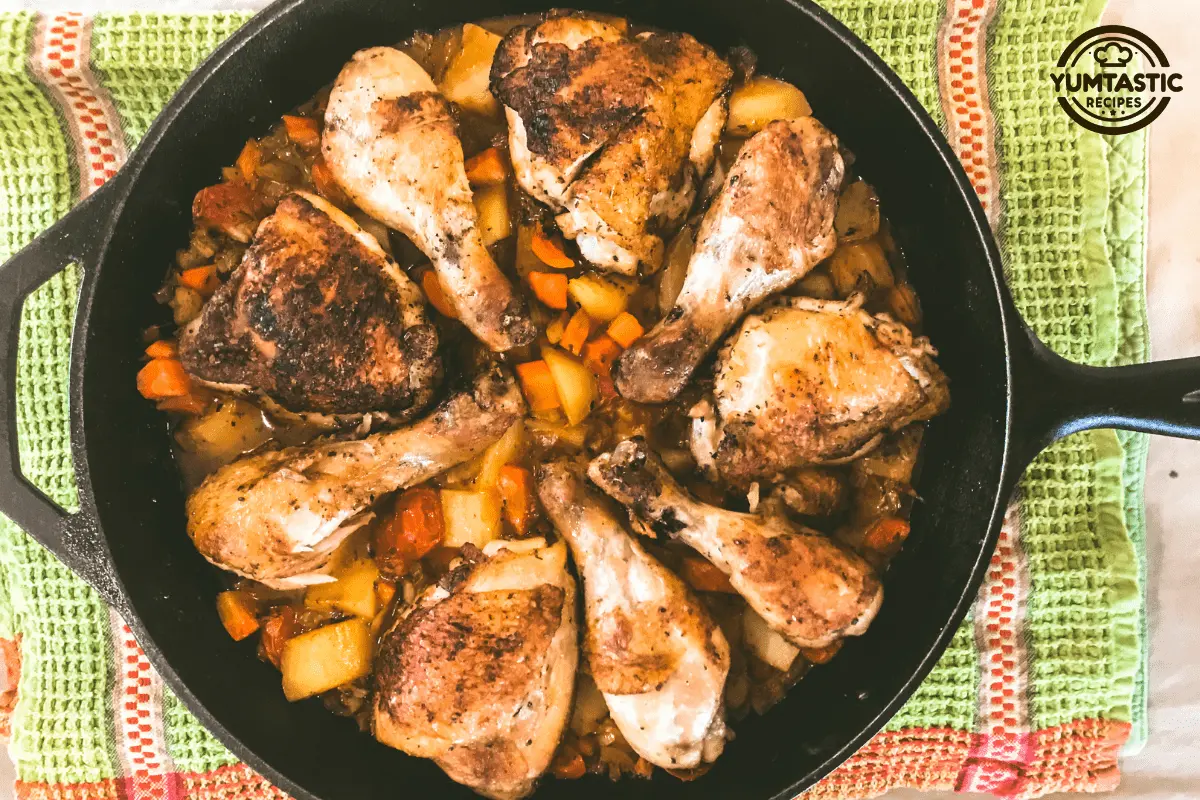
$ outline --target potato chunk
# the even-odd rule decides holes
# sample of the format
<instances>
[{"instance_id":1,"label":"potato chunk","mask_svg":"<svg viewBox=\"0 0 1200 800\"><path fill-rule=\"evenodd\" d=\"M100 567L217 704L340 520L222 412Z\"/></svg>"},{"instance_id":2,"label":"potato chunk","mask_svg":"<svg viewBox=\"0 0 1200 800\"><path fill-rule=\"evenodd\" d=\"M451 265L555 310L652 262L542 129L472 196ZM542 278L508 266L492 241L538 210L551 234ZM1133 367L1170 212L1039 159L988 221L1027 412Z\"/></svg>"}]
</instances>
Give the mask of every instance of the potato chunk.
<instances>
[{"instance_id":1,"label":"potato chunk","mask_svg":"<svg viewBox=\"0 0 1200 800\"><path fill-rule=\"evenodd\" d=\"M811 116L811 109L803 93L790 83L767 77L759 77L751 80L734 91L731 95L727 126L727 132L735 136L749 136L762 130L766 125L775 120Z\"/></svg>"},{"instance_id":2,"label":"potato chunk","mask_svg":"<svg viewBox=\"0 0 1200 800\"><path fill-rule=\"evenodd\" d=\"M543 351L543 358L548 366L556 386L563 410L570 425L577 425L587 417L597 396L597 383L594 373L586 366L568 354L555 348L545 347Z\"/></svg>"},{"instance_id":3,"label":"potato chunk","mask_svg":"<svg viewBox=\"0 0 1200 800\"><path fill-rule=\"evenodd\" d=\"M746 606L743 621L745 642L748 648L762 661L782 672L787 672L799 653L799 649L778 632L769 627L765 620L749 606Z\"/></svg>"},{"instance_id":4,"label":"potato chunk","mask_svg":"<svg viewBox=\"0 0 1200 800\"><path fill-rule=\"evenodd\" d=\"M443 489L440 493L445 527L443 546L457 548L469 543L481 547L500 536L502 512L499 496L493 490L474 491Z\"/></svg>"},{"instance_id":5,"label":"potato chunk","mask_svg":"<svg viewBox=\"0 0 1200 800\"><path fill-rule=\"evenodd\" d=\"M216 466L228 464L242 454L257 447L269 439L272 435L259 409L249 402L238 399L224 399L202 416L188 419L180 428L178 440L183 448Z\"/></svg>"},{"instance_id":6,"label":"potato chunk","mask_svg":"<svg viewBox=\"0 0 1200 800\"><path fill-rule=\"evenodd\" d=\"M379 576L379 570L371 559L360 559L352 562L346 567L335 574L336 582L317 584L307 588L304 599L304 605L308 608L316 610L338 610L355 616L369 619L376 614L376 602L375 583Z\"/></svg>"},{"instance_id":7,"label":"potato chunk","mask_svg":"<svg viewBox=\"0 0 1200 800\"><path fill-rule=\"evenodd\" d=\"M610 322L627 308L630 291L628 284L612 279L603 278L592 275L586 275L569 280L568 293L577 304L586 311L590 318L599 322Z\"/></svg>"},{"instance_id":8,"label":"potato chunk","mask_svg":"<svg viewBox=\"0 0 1200 800\"><path fill-rule=\"evenodd\" d=\"M485 246L489 246L512 235L512 227L506 186L502 184L481 187L474 192L474 201L478 216L480 232Z\"/></svg>"},{"instance_id":9,"label":"potato chunk","mask_svg":"<svg viewBox=\"0 0 1200 800\"><path fill-rule=\"evenodd\" d=\"M497 115L499 107L489 88L489 79L493 58L502 37L468 22L463 27L461 49L451 60L442 80L441 89L445 96L463 108L480 114Z\"/></svg>"},{"instance_id":10,"label":"potato chunk","mask_svg":"<svg viewBox=\"0 0 1200 800\"><path fill-rule=\"evenodd\" d=\"M371 669L372 646L368 622L358 617L318 629L291 639L285 644L280 661L284 694L289 701L296 701L317 695L367 675Z\"/></svg>"},{"instance_id":11,"label":"potato chunk","mask_svg":"<svg viewBox=\"0 0 1200 800\"><path fill-rule=\"evenodd\" d=\"M878 288L891 288L895 283L894 276L881 246L874 240L861 242L839 246L829 261L829 271L839 297L845 298L855 291L871 292Z\"/></svg>"}]
</instances>

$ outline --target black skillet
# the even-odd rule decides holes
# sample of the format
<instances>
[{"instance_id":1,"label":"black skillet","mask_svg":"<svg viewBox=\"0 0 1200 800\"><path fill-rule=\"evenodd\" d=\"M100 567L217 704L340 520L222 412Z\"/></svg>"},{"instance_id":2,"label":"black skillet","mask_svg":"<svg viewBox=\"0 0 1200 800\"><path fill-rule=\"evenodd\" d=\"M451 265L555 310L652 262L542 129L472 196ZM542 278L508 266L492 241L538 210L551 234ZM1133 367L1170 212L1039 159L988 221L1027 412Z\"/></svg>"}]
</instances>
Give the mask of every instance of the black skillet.
<instances>
[{"instance_id":1,"label":"black skillet","mask_svg":"<svg viewBox=\"0 0 1200 800\"><path fill-rule=\"evenodd\" d=\"M1 269L0 509L85 578L126 617L159 672L202 722L239 756L298 798L389 798L433 792L467 796L432 765L388 749L311 701L293 705L283 699L277 671L256 659L253 645L233 643L219 625L212 603L219 579L184 536L183 499L162 415L134 391L142 328L163 314L152 298L177 247L188 238L193 193L214 181L248 136L263 134L279 116L331 80L353 51L468 20L544 9L536 0L508 3L462 0L286 0L265 11L228 41L184 85L119 175ZM850 32L808 0L597 0L588 6L668 29L685 30L719 48L746 44L758 54L761 70L799 84L822 120L857 154L857 169L877 187L925 308L928 332L953 383L954 408L929 428L911 539L887 575L884 609L866 636L850 642L833 667L814 670L767 716L737 724L737 738L709 774L692 784L659 773L653 781L545 781L541 797L689 797L790 798L847 758L891 717L935 663L976 595L994 545L1006 501L1028 461L1053 438L1103 425L1200 439L1200 358L1107 370L1073 365L1047 351L1022 323L1004 286L1000 256L977 200L941 133L893 73ZM19 476L14 416L16 336L21 302L30 291L72 260L82 265L82 286L72 348L70 400L72 447L82 510L67 516Z\"/></svg>"}]
</instances>

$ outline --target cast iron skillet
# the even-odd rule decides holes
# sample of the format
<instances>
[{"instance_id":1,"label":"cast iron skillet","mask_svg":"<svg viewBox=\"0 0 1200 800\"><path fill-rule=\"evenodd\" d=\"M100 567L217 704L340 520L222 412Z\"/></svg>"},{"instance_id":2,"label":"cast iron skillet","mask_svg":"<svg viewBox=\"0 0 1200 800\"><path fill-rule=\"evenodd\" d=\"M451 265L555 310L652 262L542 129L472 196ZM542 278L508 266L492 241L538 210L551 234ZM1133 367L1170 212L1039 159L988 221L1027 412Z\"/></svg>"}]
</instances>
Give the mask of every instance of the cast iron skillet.
<instances>
[{"instance_id":1,"label":"cast iron skillet","mask_svg":"<svg viewBox=\"0 0 1200 800\"><path fill-rule=\"evenodd\" d=\"M399 791L468 794L432 765L386 748L311 701L293 705L283 699L277 671L256 659L253 644L233 644L213 613L218 577L193 549L184 533L183 499L162 415L135 393L141 329L164 314L152 299L177 247L188 238L193 193L215 180L249 135L262 135L279 116L331 80L354 50L472 19L545 9L540 0L501 3L470 0L284 0L257 17L214 54L172 101L122 172L0 270L0 368L0 508L91 583L128 620L152 661L175 692L234 752L297 798L394 798ZM886 576L886 603L867 635L849 642L834 667L814 670L771 714L736 725L737 738L709 774L691 785L662 774L653 781L545 781L542 797L716 797L791 798L848 757L890 718L934 664L973 600L990 557L1007 500L1024 466L1047 442L1075 431L1104 425L1200 439L1200 358L1109 370L1075 366L1048 352L1019 320L1002 279L1001 258L973 192L936 126L891 71L851 33L808 0L590 0L588 7L687 32L721 49L749 44L764 71L799 84L822 119L858 157L857 167L878 189L926 311L927 329L953 382L953 409L929 427L911 539ZM14 415L16 337L21 303L29 292L71 260L82 265L82 285L72 350L70 393L73 451L81 511L66 515L19 476Z\"/></svg>"}]
</instances>

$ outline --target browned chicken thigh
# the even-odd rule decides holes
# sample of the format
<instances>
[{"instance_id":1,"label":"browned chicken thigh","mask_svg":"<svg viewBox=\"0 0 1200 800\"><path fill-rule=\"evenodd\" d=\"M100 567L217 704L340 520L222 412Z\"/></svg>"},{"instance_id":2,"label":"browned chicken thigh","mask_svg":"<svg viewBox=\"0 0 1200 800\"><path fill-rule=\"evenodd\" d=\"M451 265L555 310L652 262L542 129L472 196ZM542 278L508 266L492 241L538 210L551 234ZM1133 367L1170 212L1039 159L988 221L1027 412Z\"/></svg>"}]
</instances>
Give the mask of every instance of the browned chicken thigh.
<instances>
[{"instance_id":1,"label":"browned chicken thigh","mask_svg":"<svg viewBox=\"0 0 1200 800\"><path fill-rule=\"evenodd\" d=\"M733 512L700 502L679 485L640 437L620 443L612 452L598 456L590 465L589 476L600 488L628 507L631 517L659 535L670 536L693 548L729 577L732 585L770 626L800 647L823 647L842 637L864 633L883 601L880 580L866 561L818 532L788 521L784 516Z\"/></svg>"},{"instance_id":2,"label":"browned chicken thigh","mask_svg":"<svg viewBox=\"0 0 1200 800\"><path fill-rule=\"evenodd\" d=\"M342 70L330 94L322 143L324 157L339 184L363 211L410 238L430 260L461 321L493 351L504 351L531 342L536 334L525 302L496 264L483 243L465 169L463 150L449 102L440 94L429 75L411 58L395 48L377 47L358 52Z\"/></svg>"},{"instance_id":3,"label":"browned chicken thigh","mask_svg":"<svg viewBox=\"0 0 1200 800\"><path fill-rule=\"evenodd\" d=\"M943 412L949 405L948 381L932 359L936 352L924 337L914 338L908 328L884 315L872 315L861 308L863 296L856 294L844 302L792 297L747 318L719 355L713 391L715 403L705 400L693 409L692 449L698 463L727 481L743 485L757 478L773 480L791 468L807 464L835 462L859 455L877 444L883 434Z\"/></svg>"},{"instance_id":4,"label":"browned chicken thigh","mask_svg":"<svg viewBox=\"0 0 1200 800\"><path fill-rule=\"evenodd\" d=\"M310 444L249 455L210 474L186 503L188 533L199 552L216 566L277 588L294 588L332 580L326 574L338 545L371 518L370 507L389 492L415 485L481 453L525 413L525 403L513 377L498 367L476 378L471 390L452 395L426 417L406 427L350 441L318 440Z\"/></svg>"},{"instance_id":5,"label":"browned chicken thigh","mask_svg":"<svg viewBox=\"0 0 1200 800\"><path fill-rule=\"evenodd\" d=\"M845 167L835 137L815 119L808 117L787 121L774 121L744 144L720 192L705 215L680 293L666 317L627 350L616 363L613 380L623 396L638 402L665 402L678 395L700 362L724 334L755 304L793 284L833 251L837 240L832 226Z\"/></svg>"},{"instance_id":6,"label":"browned chicken thigh","mask_svg":"<svg viewBox=\"0 0 1200 800\"><path fill-rule=\"evenodd\" d=\"M731 68L710 49L684 33L645 32L631 37L626 25L572 15L552 17L536 25L517 27L503 39L492 66L492 91L506 109L512 158L518 181L526 191L562 213L556 219L566 236L576 241L584 258L603 269L634 275L640 262L657 268L665 250L661 234L677 225L691 207L699 180L708 172L726 116Z\"/></svg>"},{"instance_id":7,"label":"browned chicken thigh","mask_svg":"<svg viewBox=\"0 0 1200 800\"><path fill-rule=\"evenodd\" d=\"M706 609L679 578L648 554L618 520L605 499L587 485L586 479L573 467L559 461L540 468L538 478L540 499L557 530L568 542L583 584L586 627L584 646L589 670L623 736L638 754L665 769L690 769L714 760L723 750L726 734L722 696L731 661L727 640Z\"/></svg>"},{"instance_id":8,"label":"browned chicken thigh","mask_svg":"<svg viewBox=\"0 0 1200 800\"><path fill-rule=\"evenodd\" d=\"M441 377L437 331L428 319L422 292L387 255L376 240L343 212L315 195L296 193L284 197L273 214L262 221L242 262L180 336L179 351L184 368L196 379L219 388L259 392L289 411L338 416L374 412L401 419L412 417L429 403Z\"/></svg>"},{"instance_id":9,"label":"browned chicken thigh","mask_svg":"<svg viewBox=\"0 0 1200 800\"><path fill-rule=\"evenodd\" d=\"M567 569L567 548L561 541L550 547L540 538L520 541L492 541L482 553L473 547L464 548L465 563L420 595L410 613L383 636L376 659L375 736L383 743L416 756L434 759L448 776L487 797L505 800L527 796L550 763L570 714L578 653L574 581Z\"/></svg>"}]
</instances>

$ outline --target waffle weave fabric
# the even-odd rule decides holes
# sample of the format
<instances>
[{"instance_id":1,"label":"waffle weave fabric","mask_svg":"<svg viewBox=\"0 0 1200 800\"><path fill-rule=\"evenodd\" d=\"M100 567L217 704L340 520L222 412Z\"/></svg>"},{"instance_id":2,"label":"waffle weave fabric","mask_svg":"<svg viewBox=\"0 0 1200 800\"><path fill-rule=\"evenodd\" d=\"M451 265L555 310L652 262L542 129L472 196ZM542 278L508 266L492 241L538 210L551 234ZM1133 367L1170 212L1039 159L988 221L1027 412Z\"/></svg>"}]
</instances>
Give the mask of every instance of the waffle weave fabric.
<instances>
[{"instance_id":1,"label":"waffle weave fabric","mask_svg":"<svg viewBox=\"0 0 1200 800\"><path fill-rule=\"evenodd\" d=\"M820 798L866 798L899 786L991 792L1006 797L1031 797L1062 790L1096 791L1116 784L1118 751L1145 739L1142 486L1146 438L1103 431L1077 435L1048 449L1027 472L978 603L927 681L881 735L809 793ZM1145 360L1148 348L1144 303L1146 137L1139 133L1106 140L1072 125L1055 107L1046 73L1067 42L1098 19L1102 4L1088 0L823 0L824 4L891 64L944 129L996 227L1012 291L1024 316L1053 349L1078 361L1104 365ZM0 634L21 642L22 669L10 743L21 798L115 798L135 794L235 799L283 795L227 752L161 683L123 624L86 586L6 521L0 527ZM117 167L191 69L248 18L240 14L78 16L0 14L0 258L14 253ZM21 462L26 475L63 506L76 502L68 445L67 366L77 274L72 266L26 300L21 327L18 391Z\"/></svg>"}]
</instances>

